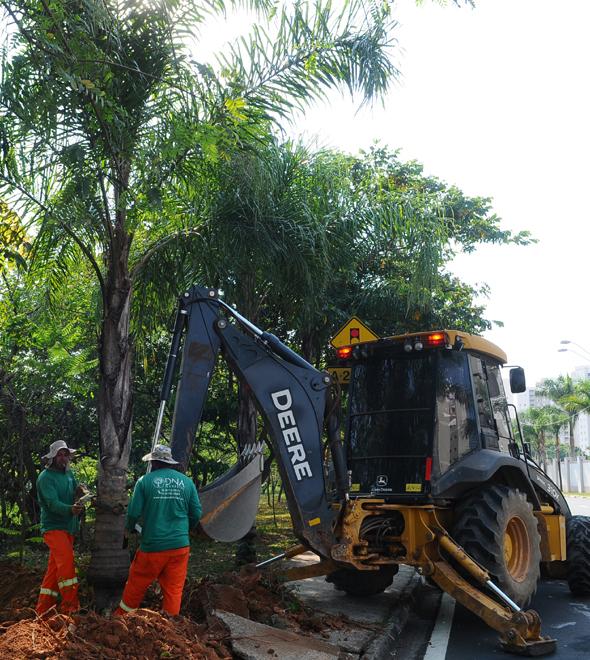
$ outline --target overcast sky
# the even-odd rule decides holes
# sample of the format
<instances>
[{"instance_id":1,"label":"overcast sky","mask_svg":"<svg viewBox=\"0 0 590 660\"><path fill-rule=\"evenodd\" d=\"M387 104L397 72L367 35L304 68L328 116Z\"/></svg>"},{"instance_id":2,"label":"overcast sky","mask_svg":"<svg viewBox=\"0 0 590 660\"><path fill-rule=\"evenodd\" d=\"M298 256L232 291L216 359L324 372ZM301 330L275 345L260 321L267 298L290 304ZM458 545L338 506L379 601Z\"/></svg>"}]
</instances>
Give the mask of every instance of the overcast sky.
<instances>
[{"instance_id":1,"label":"overcast sky","mask_svg":"<svg viewBox=\"0 0 590 660\"><path fill-rule=\"evenodd\" d=\"M507 352L510 363L524 365L530 385L544 377L558 375L590 361L572 353L558 353L559 341L567 338L590 350L588 276L590 257L589 208L587 204L590 106L588 88L590 2L579 0L476 0L476 8L437 5L427 0L419 6L412 0L398 0L392 7L397 20L395 60L403 75L382 106L356 113L352 102L335 95L328 104L312 110L296 122L291 132L317 136L318 144L355 152L377 140L393 148L402 148L402 158L422 161L426 173L438 177L472 195L490 196L505 229L529 229L540 242L531 247L489 247L457 259L453 271L469 283L486 282L491 286L491 297L487 302L488 318L502 320L504 325L485 334Z\"/></svg>"},{"instance_id":2,"label":"overcast sky","mask_svg":"<svg viewBox=\"0 0 590 660\"><path fill-rule=\"evenodd\" d=\"M476 8L441 7L428 1L417 7L413 0L403 0L394 4L394 14L399 22L397 33L400 50L396 58L403 77L380 108L355 114L353 105L336 98L329 107L310 112L298 125L309 134L319 135L321 144L355 152L377 140L402 150L402 157L421 161L427 171L473 195L491 196L505 228L531 230L540 243L529 247L490 247L456 260L454 272L468 282L487 282L493 291L487 305L489 318L502 320L505 326L485 334L507 351L510 362L524 365L530 382L571 370L576 365L590 362L573 353L558 353L559 341L567 338L590 350L588 276L590 257L590 228L587 198L590 149L590 105L588 87L590 3L583 0L476 0Z\"/></svg>"}]
</instances>

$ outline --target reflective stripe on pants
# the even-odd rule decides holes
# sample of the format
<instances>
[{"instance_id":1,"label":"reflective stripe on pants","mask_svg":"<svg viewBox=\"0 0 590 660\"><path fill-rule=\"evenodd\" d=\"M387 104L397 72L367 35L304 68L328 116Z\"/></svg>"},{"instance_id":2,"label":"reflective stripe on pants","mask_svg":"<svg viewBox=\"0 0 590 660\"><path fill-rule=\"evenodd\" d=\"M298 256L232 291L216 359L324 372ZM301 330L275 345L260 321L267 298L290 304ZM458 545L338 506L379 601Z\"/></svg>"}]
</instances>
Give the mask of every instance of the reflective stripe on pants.
<instances>
[{"instance_id":1,"label":"reflective stripe on pants","mask_svg":"<svg viewBox=\"0 0 590 660\"><path fill-rule=\"evenodd\" d=\"M189 552L189 547L175 549L156 552L145 552L138 550L131 565L129 574L119 607L115 613L120 614L134 610L139 607L147 589L154 580L158 581L162 589L163 595L162 609L172 615L177 615L180 611L181 599L188 566Z\"/></svg>"},{"instance_id":2,"label":"reflective stripe on pants","mask_svg":"<svg viewBox=\"0 0 590 660\"><path fill-rule=\"evenodd\" d=\"M126 612L131 612L136 611L137 608L132 608L126 605L122 599L119 604L119 608Z\"/></svg>"},{"instance_id":3,"label":"reflective stripe on pants","mask_svg":"<svg viewBox=\"0 0 590 660\"><path fill-rule=\"evenodd\" d=\"M47 569L41 585L40 593L36 608L37 614L42 614L55 605L59 594L61 594L61 601L59 610L64 613L76 612L79 608L78 593L78 582L75 568L73 546L74 536L63 530L52 530L44 533L43 538L50 551Z\"/></svg>"}]
</instances>

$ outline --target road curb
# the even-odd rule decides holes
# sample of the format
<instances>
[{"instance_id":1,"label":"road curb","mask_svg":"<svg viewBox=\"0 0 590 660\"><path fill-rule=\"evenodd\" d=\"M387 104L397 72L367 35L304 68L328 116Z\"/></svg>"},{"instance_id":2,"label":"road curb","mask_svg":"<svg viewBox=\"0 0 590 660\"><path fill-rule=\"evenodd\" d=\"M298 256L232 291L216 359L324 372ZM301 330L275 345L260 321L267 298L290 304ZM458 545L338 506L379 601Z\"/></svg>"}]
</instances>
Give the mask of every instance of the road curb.
<instances>
[{"instance_id":1,"label":"road curb","mask_svg":"<svg viewBox=\"0 0 590 660\"><path fill-rule=\"evenodd\" d=\"M374 596L360 597L349 596L326 582L325 577L313 577L292 583L292 588L305 607L339 618L345 623L343 627L325 629L316 635L340 648L342 659L381 660L389 656L389 650L395 645L409 617L414 599L414 591L422 584L422 580L413 567L400 564L399 571L395 576L392 583L385 591ZM294 565L308 565L318 560L312 553L306 553L298 558Z\"/></svg>"},{"instance_id":2,"label":"road curb","mask_svg":"<svg viewBox=\"0 0 590 660\"><path fill-rule=\"evenodd\" d=\"M400 588L382 631L377 633L369 643L366 648L360 656L361 660L383 660L390 656L390 651L397 641L407 622L410 613L414 595L414 591L421 585L422 581L421 576L414 571L408 576L406 584Z\"/></svg>"}]
</instances>

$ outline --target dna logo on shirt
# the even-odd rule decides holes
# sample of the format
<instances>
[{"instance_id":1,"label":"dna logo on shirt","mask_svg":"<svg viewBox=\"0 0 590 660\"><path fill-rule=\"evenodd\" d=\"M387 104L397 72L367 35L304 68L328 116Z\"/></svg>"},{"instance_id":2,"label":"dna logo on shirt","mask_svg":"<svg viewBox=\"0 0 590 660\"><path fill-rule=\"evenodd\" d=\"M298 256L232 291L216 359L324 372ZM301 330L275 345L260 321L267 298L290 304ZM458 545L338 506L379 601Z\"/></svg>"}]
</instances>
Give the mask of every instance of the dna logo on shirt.
<instances>
[{"instance_id":1,"label":"dna logo on shirt","mask_svg":"<svg viewBox=\"0 0 590 660\"><path fill-rule=\"evenodd\" d=\"M153 483L156 490L155 499L172 499L183 498L185 487L185 482L181 479L170 477L156 477Z\"/></svg>"}]
</instances>

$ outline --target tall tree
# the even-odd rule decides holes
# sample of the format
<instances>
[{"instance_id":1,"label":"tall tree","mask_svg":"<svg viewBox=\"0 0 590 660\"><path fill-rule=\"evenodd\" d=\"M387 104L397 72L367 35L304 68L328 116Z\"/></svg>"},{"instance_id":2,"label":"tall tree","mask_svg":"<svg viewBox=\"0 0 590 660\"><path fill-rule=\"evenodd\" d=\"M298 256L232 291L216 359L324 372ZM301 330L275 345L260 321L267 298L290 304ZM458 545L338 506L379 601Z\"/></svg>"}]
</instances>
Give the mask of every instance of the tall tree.
<instances>
[{"instance_id":1,"label":"tall tree","mask_svg":"<svg viewBox=\"0 0 590 660\"><path fill-rule=\"evenodd\" d=\"M480 331L489 327L483 308L474 302L475 296L487 289L477 290L453 278L445 269L457 250L472 251L481 243L526 245L532 240L528 232L512 233L500 228L500 219L492 212L490 199L467 197L456 187L424 175L422 166L415 161L403 162L395 150L377 146L355 158L336 154L322 154L315 162L314 182L331 179L333 184L312 191L308 198L324 215L326 249L322 274L309 297L300 326L303 344L310 343L305 337L313 337L316 351L352 312L361 316L379 333L391 333L455 325L467 331ZM326 308L332 313L326 324Z\"/></svg>"},{"instance_id":2,"label":"tall tree","mask_svg":"<svg viewBox=\"0 0 590 660\"><path fill-rule=\"evenodd\" d=\"M549 406L538 408L529 408L523 414L523 421L522 425L524 430L525 436L532 445L538 455L540 462L545 472L547 468L546 463L547 459L546 446L546 440L547 434L550 428L553 411L553 407Z\"/></svg>"},{"instance_id":3,"label":"tall tree","mask_svg":"<svg viewBox=\"0 0 590 660\"><path fill-rule=\"evenodd\" d=\"M585 379L574 382L573 392L570 396L572 403L577 404L578 410L578 414L590 410L590 379Z\"/></svg>"},{"instance_id":4,"label":"tall tree","mask_svg":"<svg viewBox=\"0 0 590 660\"><path fill-rule=\"evenodd\" d=\"M546 406L545 409L547 412L547 430L553 434L555 446L555 455L558 461L559 462L561 461L561 455L560 434L562 429L568 426L569 416L563 409L555 405L551 406ZM558 463L558 469L557 479L559 483L559 487L562 488L562 479L560 463Z\"/></svg>"},{"instance_id":5,"label":"tall tree","mask_svg":"<svg viewBox=\"0 0 590 660\"><path fill-rule=\"evenodd\" d=\"M575 434L575 421L580 407L578 402L572 398L574 394L574 383L571 377L561 375L554 379L544 379L541 384L537 389L538 393L548 398L552 401L560 408L568 414L569 440L569 453L572 458L576 456Z\"/></svg>"},{"instance_id":6,"label":"tall tree","mask_svg":"<svg viewBox=\"0 0 590 660\"><path fill-rule=\"evenodd\" d=\"M570 415L575 418L576 422L580 419L581 415L585 414L586 415L590 414L590 378L574 382L573 393L569 396L565 397L563 403L564 407L570 411Z\"/></svg>"},{"instance_id":7,"label":"tall tree","mask_svg":"<svg viewBox=\"0 0 590 660\"><path fill-rule=\"evenodd\" d=\"M88 260L100 289L99 382L97 402L100 439L96 541L88 576L99 587L122 583L126 577L129 559L122 543L126 500L126 470L130 452L133 403L131 380L133 356L130 328L134 266L149 260L161 241L187 236L198 221L194 214L170 213L162 220L162 209L167 201L165 192L180 163L191 155L216 158L242 135L251 134L262 117L285 116L294 107L301 108L340 83L368 100L383 93L396 72L388 57L390 18L386 3L349 2L342 13L334 16L330 3L297 3L278 12L269 0L253 0L249 4L273 19L274 32L257 27L223 56L218 75L212 66L191 64L185 40L186 29L202 30L208 15L225 11L224 0L151 1L79 0L2 0L1 4L13 21L14 37L4 59L1 84L2 188L38 229L35 245L36 264L45 271L52 288L60 286L79 259Z\"/></svg>"}]
</instances>

